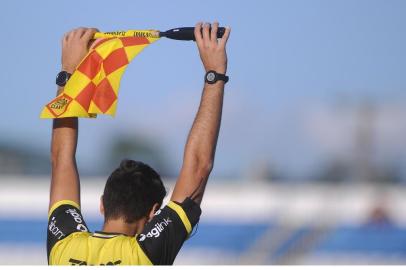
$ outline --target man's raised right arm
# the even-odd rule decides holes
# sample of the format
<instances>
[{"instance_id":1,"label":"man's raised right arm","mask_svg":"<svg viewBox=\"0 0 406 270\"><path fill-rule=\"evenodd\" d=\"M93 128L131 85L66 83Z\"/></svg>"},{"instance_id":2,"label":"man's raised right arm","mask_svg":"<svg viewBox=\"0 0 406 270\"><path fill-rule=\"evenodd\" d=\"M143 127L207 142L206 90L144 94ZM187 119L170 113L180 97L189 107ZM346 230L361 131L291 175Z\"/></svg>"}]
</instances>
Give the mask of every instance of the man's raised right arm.
<instances>
[{"instance_id":1,"label":"man's raised right arm","mask_svg":"<svg viewBox=\"0 0 406 270\"><path fill-rule=\"evenodd\" d=\"M181 202L188 196L200 205L207 181L213 167L216 147L221 121L224 91L224 82L220 80L213 84L205 83L199 108L187 140L182 167L179 177L174 189L171 199L172 201ZM200 23L195 26L195 33L196 41L203 64L206 71L213 70L221 74L225 74L227 67L226 43L230 33L230 28L226 28L225 34L221 39L217 39L217 35L218 23L214 23L211 28L209 24L205 24L202 31L202 24Z\"/></svg>"}]
</instances>

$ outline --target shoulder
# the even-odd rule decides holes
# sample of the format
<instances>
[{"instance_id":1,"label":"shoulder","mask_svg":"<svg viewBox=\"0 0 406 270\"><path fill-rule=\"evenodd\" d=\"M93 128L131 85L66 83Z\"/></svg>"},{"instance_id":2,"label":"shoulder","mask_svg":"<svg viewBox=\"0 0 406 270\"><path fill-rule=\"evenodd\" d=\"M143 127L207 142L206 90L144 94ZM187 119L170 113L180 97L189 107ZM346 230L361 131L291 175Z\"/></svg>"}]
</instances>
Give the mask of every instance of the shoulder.
<instances>
[{"instance_id":1,"label":"shoulder","mask_svg":"<svg viewBox=\"0 0 406 270\"><path fill-rule=\"evenodd\" d=\"M72 237L76 237L80 234L77 233L87 233L89 230L85 222L80 210L79 205L72 201L67 200L63 200L56 203L50 208L48 219L47 238L47 253L49 258L51 251L56 244L61 241L65 239L71 239ZM81 234L79 235L84 236L86 234Z\"/></svg>"},{"instance_id":2,"label":"shoulder","mask_svg":"<svg viewBox=\"0 0 406 270\"><path fill-rule=\"evenodd\" d=\"M87 250L86 249L88 245L88 240L90 236L91 238L91 233L87 232L75 232L70 234L66 237L61 240L56 242L53 246L50 251L48 260L50 265L59 264L58 262L67 258L72 254L86 254Z\"/></svg>"},{"instance_id":3,"label":"shoulder","mask_svg":"<svg viewBox=\"0 0 406 270\"><path fill-rule=\"evenodd\" d=\"M178 252L182 246L184 241L188 238L193 228L199 220L201 212L199 205L189 198L187 198L181 203L171 201L163 208L157 211L154 217L145 226L141 234L137 235L136 238L143 251L154 265L163 265L172 264Z\"/></svg>"},{"instance_id":4,"label":"shoulder","mask_svg":"<svg viewBox=\"0 0 406 270\"><path fill-rule=\"evenodd\" d=\"M48 218L48 227L49 233L55 236L60 233L62 237L58 237L59 240L74 232L89 232L81 212L78 204L72 201L68 200L64 200L56 203L50 208Z\"/></svg>"},{"instance_id":5,"label":"shoulder","mask_svg":"<svg viewBox=\"0 0 406 270\"><path fill-rule=\"evenodd\" d=\"M53 204L50 208L48 212L48 219L52 215L55 210L62 208L66 208L73 207L77 209L80 209L80 206L75 202L71 200L62 200Z\"/></svg>"},{"instance_id":6,"label":"shoulder","mask_svg":"<svg viewBox=\"0 0 406 270\"><path fill-rule=\"evenodd\" d=\"M191 199L190 198L186 198L182 203L171 201L165 206L175 212L182 222L188 234L190 233L192 229L196 224L199 220L200 216L202 212L200 206Z\"/></svg>"}]
</instances>

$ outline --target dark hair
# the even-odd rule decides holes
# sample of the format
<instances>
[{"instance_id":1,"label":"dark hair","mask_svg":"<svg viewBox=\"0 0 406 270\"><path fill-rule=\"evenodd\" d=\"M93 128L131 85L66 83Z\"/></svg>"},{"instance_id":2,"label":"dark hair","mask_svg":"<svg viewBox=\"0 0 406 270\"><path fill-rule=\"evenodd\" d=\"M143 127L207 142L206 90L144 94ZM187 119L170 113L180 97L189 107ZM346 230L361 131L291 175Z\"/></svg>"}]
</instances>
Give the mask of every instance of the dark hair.
<instances>
[{"instance_id":1,"label":"dark hair","mask_svg":"<svg viewBox=\"0 0 406 270\"><path fill-rule=\"evenodd\" d=\"M142 218L147 216L156 202L161 206L163 199L166 194L166 190L158 173L148 165L138 161L130 160L123 160L118 168L111 174L106 183L102 201L103 201L105 220L123 218L127 223L131 223Z\"/></svg>"}]
</instances>

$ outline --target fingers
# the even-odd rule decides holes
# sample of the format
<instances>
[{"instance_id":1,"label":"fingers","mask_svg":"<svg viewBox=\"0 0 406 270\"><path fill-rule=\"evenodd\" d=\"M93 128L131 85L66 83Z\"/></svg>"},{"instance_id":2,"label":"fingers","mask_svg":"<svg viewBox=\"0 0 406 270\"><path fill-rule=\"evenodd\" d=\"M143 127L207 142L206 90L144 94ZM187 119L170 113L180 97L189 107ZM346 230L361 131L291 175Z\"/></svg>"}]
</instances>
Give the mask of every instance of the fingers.
<instances>
[{"instance_id":1,"label":"fingers","mask_svg":"<svg viewBox=\"0 0 406 270\"><path fill-rule=\"evenodd\" d=\"M75 38L81 38L84 34L86 32L87 28L81 27L77 29L76 29L73 34Z\"/></svg>"},{"instance_id":2,"label":"fingers","mask_svg":"<svg viewBox=\"0 0 406 270\"><path fill-rule=\"evenodd\" d=\"M64 44L65 43L69 41L67 40L74 39L81 39L86 42L93 38L94 34L99 31L97 28L88 28L80 27L66 33L65 34L62 40Z\"/></svg>"},{"instance_id":3,"label":"fingers","mask_svg":"<svg viewBox=\"0 0 406 270\"><path fill-rule=\"evenodd\" d=\"M202 23L200 22L195 25L194 33L197 45L200 47L201 46L203 42L202 33L201 28L202 30Z\"/></svg>"},{"instance_id":4,"label":"fingers","mask_svg":"<svg viewBox=\"0 0 406 270\"><path fill-rule=\"evenodd\" d=\"M226 47L225 46L228 40L231 30L231 28L230 27L226 27L225 32L223 36L219 41L219 45L222 47Z\"/></svg>"},{"instance_id":5,"label":"fingers","mask_svg":"<svg viewBox=\"0 0 406 270\"><path fill-rule=\"evenodd\" d=\"M92 39L93 39L94 34L99 31L97 30L99 29L93 28L88 28L84 33L81 39L82 39L87 42L88 42Z\"/></svg>"},{"instance_id":6,"label":"fingers","mask_svg":"<svg viewBox=\"0 0 406 270\"><path fill-rule=\"evenodd\" d=\"M224 47L229 37L229 36L231 29L227 27L223 36L221 39L218 39L217 36L219 25L220 24L216 21L211 25L211 29L209 23L205 23L202 30L201 31L202 25L202 23L198 23L195 28L195 35L197 43L205 46L206 47L217 46L217 44L222 46Z\"/></svg>"},{"instance_id":7,"label":"fingers","mask_svg":"<svg viewBox=\"0 0 406 270\"><path fill-rule=\"evenodd\" d=\"M62 39L62 44L65 44L68 40L68 36L69 32L65 33Z\"/></svg>"},{"instance_id":8,"label":"fingers","mask_svg":"<svg viewBox=\"0 0 406 270\"><path fill-rule=\"evenodd\" d=\"M212 25L210 37L212 43L217 44L217 35L219 23L218 22L214 22Z\"/></svg>"},{"instance_id":9,"label":"fingers","mask_svg":"<svg viewBox=\"0 0 406 270\"><path fill-rule=\"evenodd\" d=\"M90 49L92 46L95 40L94 39L94 34L97 32L99 32L99 30L95 28L88 28L82 37L81 40L87 44L87 48Z\"/></svg>"},{"instance_id":10,"label":"fingers","mask_svg":"<svg viewBox=\"0 0 406 270\"><path fill-rule=\"evenodd\" d=\"M203 27L203 42L206 47L208 47L210 42L210 32L209 34L210 25L209 23L205 23Z\"/></svg>"},{"instance_id":11,"label":"fingers","mask_svg":"<svg viewBox=\"0 0 406 270\"><path fill-rule=\"evenodd\" d=\"M63 38L63 42L65 43L73 37L75 32L77 29L73 29L75 30L72 30L68 32L65 33Z\"/></svg>"}]
</instances>

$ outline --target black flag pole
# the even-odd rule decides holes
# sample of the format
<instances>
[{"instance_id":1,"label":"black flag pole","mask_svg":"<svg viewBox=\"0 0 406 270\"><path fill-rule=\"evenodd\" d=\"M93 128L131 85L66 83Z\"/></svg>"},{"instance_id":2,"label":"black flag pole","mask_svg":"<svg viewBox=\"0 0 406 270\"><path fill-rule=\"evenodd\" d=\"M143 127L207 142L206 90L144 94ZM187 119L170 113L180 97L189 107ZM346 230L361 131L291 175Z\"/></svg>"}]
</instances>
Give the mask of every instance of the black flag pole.
<instances>
[{"instance_id":1,"label":"black flag pole","mask_svg":"<svg viewBox=\"0 0 406 270\"><path fill-rule=\"evenodd\" d=\"M194 28L195 27L182 27L180 28L176 28L168 30L164 32L159 32L159 36L161 37L165 37L170 39L179 40L189 41L191 40L195 41ZM224 34L225 32L225 28L223 27L219 27L217 33L217 38L221 38Z\"/></svg>"}]
</instances>

